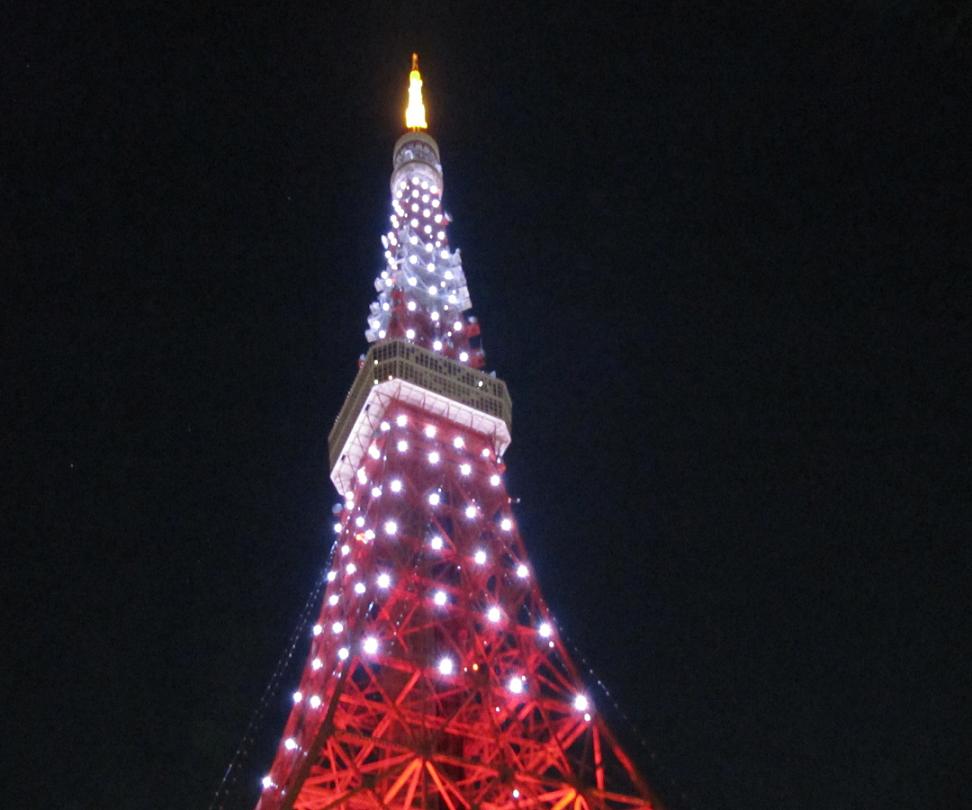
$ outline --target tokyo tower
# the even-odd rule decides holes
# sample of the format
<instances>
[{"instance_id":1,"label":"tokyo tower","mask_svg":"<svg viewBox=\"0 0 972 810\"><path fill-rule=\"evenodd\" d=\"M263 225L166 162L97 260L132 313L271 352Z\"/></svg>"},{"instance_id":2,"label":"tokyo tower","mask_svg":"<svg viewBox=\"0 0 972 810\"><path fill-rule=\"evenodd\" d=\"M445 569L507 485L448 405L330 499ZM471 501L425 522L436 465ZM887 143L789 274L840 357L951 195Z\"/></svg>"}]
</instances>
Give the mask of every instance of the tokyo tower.
<instances>
[{"instance_id":1,"label":"tokyo tower","mask_svg":"<svg viewBox=\"0 0 972 810\"><path fill-rule=\"evenodd\" d=\"M345 500L334 527L337 543L307 661L257 808L440 810L615 810L661 806L599 714L549 615L520 535L505 486L502 457L511 440L511 401L504 382L482 370L484 357L458 250L449 248L439 147L427 130L417 58L413 55L405 131L393 148L390 229L381 237L386 265L376 280L377 300L371 305L366 336L371 345L329 436L331 479Z\"/></svg>"}]
</instances>

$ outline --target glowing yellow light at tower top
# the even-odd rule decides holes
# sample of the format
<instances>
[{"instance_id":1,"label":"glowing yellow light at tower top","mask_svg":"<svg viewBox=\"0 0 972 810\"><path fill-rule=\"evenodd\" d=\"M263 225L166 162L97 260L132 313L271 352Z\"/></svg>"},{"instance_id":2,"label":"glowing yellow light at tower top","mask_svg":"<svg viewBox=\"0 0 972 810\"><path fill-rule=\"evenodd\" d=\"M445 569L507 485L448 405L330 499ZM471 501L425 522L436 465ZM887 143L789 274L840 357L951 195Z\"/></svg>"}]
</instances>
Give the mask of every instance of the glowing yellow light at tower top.
<instances>
[{"instance_id":1,"label":"glowing yellow light at tower top","mask_svg":"<svg viewBox=\"0 0 972 810\"><path fill-rule=\"evenodd\" d=\"M415 130L427 128L426 112L422 97L422 79L418 67L418 54L412 53L412 67L409 77L409 93L408 104L405 114L407 128Z\"/></svg>"}]
</instances>

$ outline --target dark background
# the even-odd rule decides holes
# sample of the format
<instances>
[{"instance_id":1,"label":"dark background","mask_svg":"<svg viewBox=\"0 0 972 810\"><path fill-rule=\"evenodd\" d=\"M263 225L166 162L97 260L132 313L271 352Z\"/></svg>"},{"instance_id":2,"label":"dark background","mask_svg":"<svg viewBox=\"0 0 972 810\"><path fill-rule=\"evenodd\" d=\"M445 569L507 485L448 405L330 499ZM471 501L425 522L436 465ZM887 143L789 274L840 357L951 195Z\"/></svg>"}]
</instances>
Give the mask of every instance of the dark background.
<instances>
[{"instance_id":1,"label":"dark background","mask_svg":"<svg viewBox=\"0 0 972 810\"><path fill-rule=\"evenodd\" d=\"M490 367L509 382L515 413L508 481L538 578L560 622L622 711L594 685L593 696L673 808L867 808L960 806L966 677L964 599L970 576L967 399L959 382L968 371L970 3L771 4L714 10L690 1L598 9L597 4L193 5L182 9L72 10L24 4L5 13L2 54L3 244L9 273L3 292L4 419L4 613L12 622L3 645L5 807L206 808L256 709L229 806L247 806L270 761L302 650L263 705L260 698L328 554L331 490L325 438L355 372L387 215L391 147L399 134L410 51L420 50L432 131L442 147L452 244L461 247Z\"/></svg>"}]
</instances>

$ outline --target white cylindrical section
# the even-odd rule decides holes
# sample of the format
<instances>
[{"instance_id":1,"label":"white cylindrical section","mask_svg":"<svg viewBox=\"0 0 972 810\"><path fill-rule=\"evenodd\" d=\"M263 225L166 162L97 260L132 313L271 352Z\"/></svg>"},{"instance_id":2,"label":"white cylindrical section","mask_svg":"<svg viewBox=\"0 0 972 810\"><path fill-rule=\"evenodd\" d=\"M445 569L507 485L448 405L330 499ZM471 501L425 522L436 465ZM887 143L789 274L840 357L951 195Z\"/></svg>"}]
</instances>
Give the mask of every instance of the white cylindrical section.
<instances>
[{"instance_id":1,"label":"white cylindrical section","mask_svg":"<svg viewBox=\"0 0 972 810\"><path fill-rule=\"evenodd\" d=\"M443 187L443 178L438 145L432 137L422 132L406 132L396 142L393 152L393 170L390 185L393 194L400 180L409 177L421 176L438 187L440 195Z\"/></svg>"}]
</instances>

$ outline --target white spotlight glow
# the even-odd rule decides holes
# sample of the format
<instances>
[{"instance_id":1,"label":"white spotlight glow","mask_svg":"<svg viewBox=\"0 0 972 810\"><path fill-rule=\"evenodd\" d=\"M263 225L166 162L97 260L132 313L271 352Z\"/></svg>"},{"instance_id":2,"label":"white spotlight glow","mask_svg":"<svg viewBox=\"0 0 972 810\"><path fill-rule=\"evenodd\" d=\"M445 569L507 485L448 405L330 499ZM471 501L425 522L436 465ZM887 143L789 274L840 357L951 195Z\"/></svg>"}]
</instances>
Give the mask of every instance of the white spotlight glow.
<instances>
[{"instance_id":1,"label":"white spotlight glow","mask_svg":"<svg viewBox=\"0 0 972 810\"><path fill-rule=\"evenodd\" d=\"M292 699L295 704L302 702L303 697L302 693L298 690L292 694Z\"/></svg>"},{"instance_id":2,"label":"white spotlight glow","mask_svg":"<svg viewBox=\"0 0 972 810\"><path fill-rule=\"evenodd\" d=\"M486 563L487 556L485 550L480 549L475 552L474 557L475 564L482 565Z\"/></svg>"},{"instance_id":3,"label":"white spotlight glow","mask_svg":"<svg viewBox=\"0 0 972 810\"><path fill-rule=\"evenodd\" d=\"M428 499L429 505L436 506L440 503L441 497L438 492L434 492L429 494Z\"/></svg>"},{"instance_id":4,"label":"white spotlight glow","mask_svg":"<svg viewBox=\"0 0 972 810\"><path fill-rule=\"evenodd\" d=\"M438 551L442 549L444 544L443 538L437 535L432 537L430 541L430 545L432 549Z\"/></svg>"},{"instance_id":5,"label":"white spotlight glow","mask_svg":"<svg viewBox=\"0 0 972 810\"><path fill-rule=\"evenodd\" d=\"M574 698L573 705L576 710L582 712L586 712L589 707L589 700L584 694L579 694Z\"/></svg>"},{"instance_id":6,"label":"white spotlight glow","mask_svg":"<svg viewBox=\"0 0 972 810\"><path fill-rule=\"evenodd\" d=\"M316 671L322 668L323 664L320 658L314 658L312 661L312 670Z\"/></svg>"},{"instance_id":7,"label":"white spotlight glow","mask_svg":"<svg viewBox=\"0 0 972 810\"><path fill-rule=\"evenodd\" d=\"M452 659L448 657L442 657L438 663L438 670L443 675L449 675L453 673L454 669L454 663Z\"/></svg>"},{"instance_id":8,"label":"white spotlight glow","mask_svg":"<svg viewBox=\"0 0 972 810\"><path fill-rule=\"evenodd\" d=\"M295 750L298 746L297 742L292 737L286 739L284 743L284 747L289 751Z\"/></svg>"},{"instance_id":9,"label":"white spotlight glow","mask_svg":"<svg viewBox=\"0 0 972 810\"><path fill-rule=\"evenodd\" d=\"M471 465L467 463L462 463L459 468L460 472L463 476L467 476L471 474Z\"/></svg>"},{"instance_id":10,"label":"white spotlight glow","mask_svg":"<svg viewBox=\"0 0 972 810\"><path fill-rule=\"evenodd\" d=\"M335 621L331 627L332 633L336 634L340 634L344 629L343 623L339 621Z\"/></svg>"},{"instance_id":11,"label":"white spotlight glow","mask_svg":"<svg viewBox=\"0 0 972 810\"><path fill-rule=\"evenodd\" d=\"M433 425L427 425L424 429L425 435L429 438L434 438L437 432L437 428Z\"/></svg>"},{"instance_id":12,"label":"white spotlight glow","mask_svg":"<svg viewBox=\"0 0 972 810\"><path fill-rule=\"evenodd\" d=\"M434 603L438 606L445 606L448 600L447 594L444 591L440 590L435 592L433 599Z\"/></svg>"},{"instance_id":13,"label":"white spotlight glow","mask_svg":"<svg viewBox=\"0 0 972 810\"><path fill-rule=\"evenodd\" d=\"M383 420L380 424L380 429L382 432L386 432L390 430L390 426L389 422Z\"/></svg>"},{"instance_id":14,"label":"white spotlight glow","mask_svg":"<svg viewBox=\"0 0 972 810\"><path fill-rule=\"evenodd\" d=\"M398 427L402 427L406 426L407 422L407 416L404 414L399 414L396 418L396 424Z\"/></svg>"},{"instance_id":15,"label":"white spotlight glow","mask_svg":"<svg viewBox=\"0 0 972 810\"><path fill-rule=\"evenodd\" d=\"M327 576L326 578L328 582L333 582L336 578L337 574L336 571L331 570L333 571L328 572Z\"/></svg>"},{"instance_id":16,"label":"white spotlight glow","mask_svg":"<svg viewBox=\"0 0 972 810\"><path fill-rule=\"evenodd\" d=\"M516 675L510 678L508 684L508 688L511 693L516 694L521 694L524 688L522 679Z\"/></svg>"},{"instance_id":17,"label":"white spotlight glow","mask_svg":"<svg viewBox=\"0 0 972 810\"><path fill-rule=\"evenodd\" d=\"M512 528L512 520L509 518L503 518L500 522L500 528L504 531L510 531Z\"/></svg>"},{"instance_id":18,"label":"white spotlight glow","mask_svg":"<svg viewBox=\"0 0 972 810\"><path fill-rule=\"evenodd\" d=\"M465 516L470 519L475 518L477 514L477 510L475 505L470 504L466 507L465 512Z\"/></svg>"},{"instance_id":19,"label":"white spotlight glow","mask_svg":"<svg viewBox=\"0 0 972 810\"><path fill-rule=\"evenodd\" d=\"M396 446L398 451L403 453L408 450L408 442L403 439L398 441Z\"/></svg>"},{"instance_id":20,"label":"white spotlight glow","mask_svg":"<svg viewBox=\"0 0 972 810\"><path fill-rule=\"evenodd\" d=\"M460 449L464 448L465 444L463 437L457 435L453 440L453 445L456 449Z\"/></svg>"},{"instance_id":21,"label":"white spotlight glow","mask_svg":"<svg viewBox=\"0 0 972 810\"><path fill-rule=\"evenodd\" d=\"M346 660L349 656L349 651L347 647L342 647L337 651L338 658L342 661Z\"/></svg>"},{"instance_id":22,"label":"white spotlight glow","mask_svg":"<svg viewBox=\"0 0 972 810\"><path fill-rule=\"evenodd\" d=\"M384 589L390 587L391 582L391 578L389 574L385 573L382 573L377 576L376 582L379 588Z\"/></svg>"},{"instance_id":23,"label":"white spotlight glow","mask_svg":"<svg viewBox=\"0 0 972 810\"><path fill-rule=\"evenodd\" d=\"M526 565L521 563L517 567L516 571L516 575L520 578L526 578L528 575L528 569Z\"/></svg>"},{"instance_id":24,"label":"white spotlight glow","mask_svg":"<svg viewBox=\"0 0 972 810\"><path fill-rule=\"evenodd\" d=\"M377 638L373 636L370 636L365 638L362 644L362 648L365 653L369 655L373 655L377 653L379 648L379 643Z\"/></svg>"},{"instance_id":25,"label":"white spotlight glow","mask_svg":"<svg viewBox=\"0 0 972 810\"><path fill-rule=\"evenodd\" d=\"M397 533L398 527L396 522L392 520L385 521L384 528L386 534L390 535L394 535Z\"/></svg>"},{"instance_id":26,"label":"white spotlight glow","mask_svg":"<svg viewBox=\"0 0 972 810\"><path fill-rule=\"evenodd\" d=\"M407 339L409 340L413 340L414 339L416 334L414 329L408 328L410 329L407 329L405 334Z\"/></svg>"},{"instance_id":27,"label":"white spotlight glow","mask_svg":"<svg viewBox=\"0 0 972 810\"><path fill-rule=\"evenodd\" d=\"M339 601L340 597L338 594L332 594L328 599L328 604L333 607L337 605Z\"/></svg>"},{"instance_id":28,"label":"white spotlight glow","mask_svg":"<svg viewBox=\"0 0 972 810\"><path fill-rule=\"evenodd\" d=\"M397 494L401 492L403 487L401 480L395 479L390 482L390 488L392 492Z\"/></svg>"},{"instance_id":29,"label":"white spotlight glow","mask_svg":"<svg viewBox=\"0 0 972 810\"><path fill-rule=\"evenodd\" d=\"M320 707L321 703L321 698L317 695L312 695L309 700L309 704L312 709L316 709Z\"/></svg>"},{"instance_id":30,"label":"white spotlight glow","mask_svg":"<svg viewBox=\"0 0 972 810\"><path fill-rule=\"evenodd\" d=\"M553 632L551 624L548 622L542 622L538 628L539 635L543 638L550 638Z\"/></svg>"},{"instance_id":31,"label":"white spotlight glow","mask_svg":"<svg viewBox=\"0 0 972 810\"><path fill-rule=\"evenodd\" d=\"M487 612L487 619L491 622L495 623L499 622L501 617L501 613L500 609L496 606L491 606Z\"/></svg>"},{"instance_id":32,"label":"white spotlight glow","mask_svg":"<svg viewBox=\"0 0 972 810\"><path fill-rule=\"evenodd\" d=\"M491 485L495 487L499 485L501 481L500 477L497 473L490 476L489 481Z\"/></svg>"},{"instance_id":33,"label":"white spotlight glow","mask_svg":"<svg viewBox=\"0 0 972 810\"><path fill-rule=\"evenodd\" d=\"M440 454L436 451L431 451L428 455L428 459L431 464L437 464L440 460Z\"/></svg>"},{"instance_id":34,"label":"white spotlight glow","mask_svg":"<svg viewBox=\"0 0 972 810\"><path fill-rule=\"evenodd\" d=\"M313 626L312 630L313 636L319 636L323 631L322 625L318 623Z\"/></svg>"},{"instance_id":35,"label":"white spotlight glow","mask_svg":"<svg viewBox=\"0 0 972 810\"><path fill-rule=\"evenodd\" d=\"M358 595L363 595L366 590L366 586L361 582L357 582L354 586L354 592Z\"/></svg>"}]
</instances>

